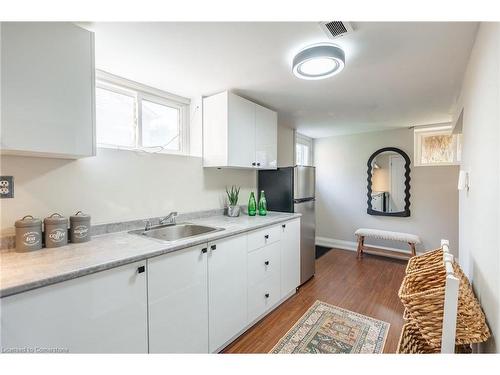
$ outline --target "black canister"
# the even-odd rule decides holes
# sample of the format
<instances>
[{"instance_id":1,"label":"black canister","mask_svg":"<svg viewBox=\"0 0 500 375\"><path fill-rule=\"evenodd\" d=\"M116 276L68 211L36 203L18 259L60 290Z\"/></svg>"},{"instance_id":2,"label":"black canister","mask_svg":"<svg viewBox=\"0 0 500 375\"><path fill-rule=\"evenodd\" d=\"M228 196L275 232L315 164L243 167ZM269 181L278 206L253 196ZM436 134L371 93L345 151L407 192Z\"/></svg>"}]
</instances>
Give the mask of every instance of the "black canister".
<instances>
[{"instance_id":1,"label":"black canister","mask_svg":"<svg viewBox=\"0 0 500 375\"><path fill-rule=\"evenodd\" d=\"M68 224L67 220L68 219L57 213L55 213L50 216L44 219L44 229L45 245L47 248L51 248L63 246L67 244L68 240Z\"/></svg>"},{"instance_id":2,"label":"black canister","mask_svg":"<svg viewBox=\"0 0 500 375\"><path fill-rule=\"evenodd\" d=\"M30 215L28 215L19 220L15 222L16 237L15 238L16 247L16 251L21 252L25 252L42 249L42 222L41 220Z\"/></svg>"},{"instance_id":3,"label":"black canister","mask_svg":"<svg viewBox=\"0 0 500 375\"><path fill-rule=\"evenodd\" d=\"M91 237L91 226L90 222L92 217L79 211L74 215L70 216L70 239L72 243L80 243L90 241Z\"/></svg>"}]
</instances>

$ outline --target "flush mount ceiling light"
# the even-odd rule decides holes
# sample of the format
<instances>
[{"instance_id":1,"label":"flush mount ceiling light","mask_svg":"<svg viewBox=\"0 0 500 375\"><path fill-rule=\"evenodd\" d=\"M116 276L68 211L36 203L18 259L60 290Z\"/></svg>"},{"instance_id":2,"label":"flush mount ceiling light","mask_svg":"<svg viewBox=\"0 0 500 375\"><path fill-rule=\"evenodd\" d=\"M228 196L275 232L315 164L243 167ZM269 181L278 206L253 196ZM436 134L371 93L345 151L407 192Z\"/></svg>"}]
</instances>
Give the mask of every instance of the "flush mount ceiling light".
<instances>
[{"instance_id":1,"label":"flush mount ceiling light","mask_svg":"<svg viewBox=\"0 0 500 375\"><path fill-rule=\"evenodd\" d=\"M324 79L332 76L340 72L344 68L345 62L345 55L343 50L334 44L326 43L312 45L305 48L295 55L293 59L292 67L294 75L301 79L312 80Z\"/></svg>"}]
</instances>

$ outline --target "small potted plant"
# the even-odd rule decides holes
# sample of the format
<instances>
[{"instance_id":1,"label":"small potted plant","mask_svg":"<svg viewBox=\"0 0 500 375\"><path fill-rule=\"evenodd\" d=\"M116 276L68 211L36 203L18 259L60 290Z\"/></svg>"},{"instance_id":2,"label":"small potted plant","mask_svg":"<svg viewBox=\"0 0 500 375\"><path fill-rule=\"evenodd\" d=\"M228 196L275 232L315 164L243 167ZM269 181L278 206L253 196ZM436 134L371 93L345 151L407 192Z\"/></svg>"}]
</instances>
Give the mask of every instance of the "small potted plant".
<instances>
[{"instance_id":1,"label":"small potted plant","mask_svg":"<svg viewBox=\"0 0 500 375\"><path fill-rule=\"evenodd\" d=\"M238 201L240 189L240 187L232 186L229 190L226 186L226 192L228 199L227 215L230 217L238 217L240 213L240 206L238 205Z\"/></svg>"}]
</instances>

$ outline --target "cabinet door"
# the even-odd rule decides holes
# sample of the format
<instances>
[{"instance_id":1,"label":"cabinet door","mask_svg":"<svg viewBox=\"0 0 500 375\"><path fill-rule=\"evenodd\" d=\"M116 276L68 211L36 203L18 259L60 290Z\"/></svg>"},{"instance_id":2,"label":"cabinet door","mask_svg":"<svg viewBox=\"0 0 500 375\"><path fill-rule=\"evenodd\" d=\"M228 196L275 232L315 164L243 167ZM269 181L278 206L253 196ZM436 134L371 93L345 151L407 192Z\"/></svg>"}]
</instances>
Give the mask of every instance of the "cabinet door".
<instances>
[{"instance_id":1,"label":"cabinet door","mask_svg":"<svg viewBox=\"0 0 500 375\"><path fill-rule=\"evenodd\" d=\"M209 346L210 352L215 352L246 327L247 321L247 236L238 236L209 244L208 267L209 293Z\"/></svg>"},{"instance_id":2,"label":"cabinet door","mask_svg":"<svg viewBox=\"0 0 500 375\"><path fill-rule=\"evenodd\" d=\"M1 26L1 108L2 138L1 147L2 153L75 158L95 155L95 98L94 38L92 33L71 23L55 22L38 22L8 23L4 22Z\"/></svg>"},{"instance_id":3,"label":"cabinet door","mask_svg":"<svg viewBox=\"0 0 500 375\"><path fill-rule=\"evenodd\" d=\"M256 163L255 156L255 104L245 99L230 93L228 95L228 166L250 168Z\"/></svg>"},{"instance_id":4,"label":"cabinet door","mask_svg":"<svg viewBox=\"0 0 500 375\"><path fill-rule=\"evenodd\" d=\"M228 165L228 96L229 92L223 92L218 94L203 98L203 148L203 163L204 167L223 167Z\"/></svg>"},{"instance_id":5,"label":"cabinet door","mask_svg":"<svg viewBox=\"0 0 500 375\"><path fill-rule=\"evenodd\" d=\"M281 294L282 298L297 288L300 283L300 219L296 219L282 224L281 254Z\"/></svg>"},{"instance_id":6,"label":"cabinet door","mask_svg":"<svg viewBox=\"0 0 500 375\"><path fill-rule=\"evenodd\" d=\"M256 134L255 139L256 151L255 151L257 166L262 169L273 169L277 168L277 113L259 105L256 105L255 124Z\"/></svg>"},{"instance_id":7,"label":"cabinet door","mask_svg":"<svg viewBox=\"0 0 500 375\"><path fill-rule=\"evenodd\" d=\"M34 290L7 297L1 299L1 348L27 348L35 350L39 348L47 348L67 350L72 353L84 352L89 353L148 353L147 332L147 305L146 272L139 272L139 267L144 266L145 262L134 263Z\"/></svg>"},{"instance_id":8,"label":"cabinet door","mask_svg":"<svg viewBox=\"0 0 500 375\"><path fill-rule=\"evenodd\" d=\"M154 353L208 353L208 305L207 274L207 243L153 258L148 260L148 291L149 313L149 352Z\"/></svg>"}]
</instances>

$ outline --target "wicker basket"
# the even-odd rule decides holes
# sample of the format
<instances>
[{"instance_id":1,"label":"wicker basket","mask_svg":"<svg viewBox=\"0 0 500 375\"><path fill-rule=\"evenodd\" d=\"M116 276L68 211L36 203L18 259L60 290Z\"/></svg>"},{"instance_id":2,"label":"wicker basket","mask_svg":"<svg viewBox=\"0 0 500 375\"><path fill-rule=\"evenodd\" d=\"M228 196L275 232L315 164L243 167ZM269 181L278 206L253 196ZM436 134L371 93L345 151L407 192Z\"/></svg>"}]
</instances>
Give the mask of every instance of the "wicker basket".
<instances>
[{"instance_id":1,"label":"wicker basket","mask_svg":"<svg viewBox=\"0 0 500 375\"><path fill-rule=\"evenodd\" d=\"M409 259L406 269L406 274L410 274L416 272L423 271L427 269L439 266L443 267L443 250L444 249L440 248L435 250L429 251L424 254L416 256Z\"/></svg>"},{"instance_id":2,"label":"wicker basket","mask_svg":"<svg viewBox=\"0 0 500 375\"><path fill-rule=\"evenodd\" d=\"M422 336L431 347L440 348L441 343L446 275L445 267L435 267L406 275L399 291L399 296L407 311L407 315L417 326ZM482 342L489 338L490 333L485 321L485 317L468 281L457 263L452 264L456 275L460 280L457 319L456 344L461 345Z\"/></svg>"},{"instance_id":3,"label":"wicker basket","mask_svg":"<svg viewBox=\"0 0 500 375\"><path fill-rule=\"evenodd\" d=\"M403 326L401 334L398 345L397 354L435 354L441 351L437 348L430 346L422 336L418 328L415 323L409 322ZM455 348L455 353L466 354L470 354L472 351L469 345L457 345Z\"/></svg>"},{"instance_id":4,"label":"wicker basket","mask_svg":"<svg viewBox=\"0 0 500 375\"><path fill-rule=\"evenodd\" d=\"M405 307L403 314L403 319L406 321L410 321L411 319L411 317L407 309Z\"/></svg>"},{"instance_id":5,"label":"wicker basket","mask_svg":"<svg viewBox=\"0 0 500 375\"><path fill-rule=\"evenodd\" d=\"M426 354L439 353L439 349L433 347L429 345L426 341L421 335L415 323L410 322L405 324L402 330L398 345L397 354Z\"/></svg>"}]
</instances>

